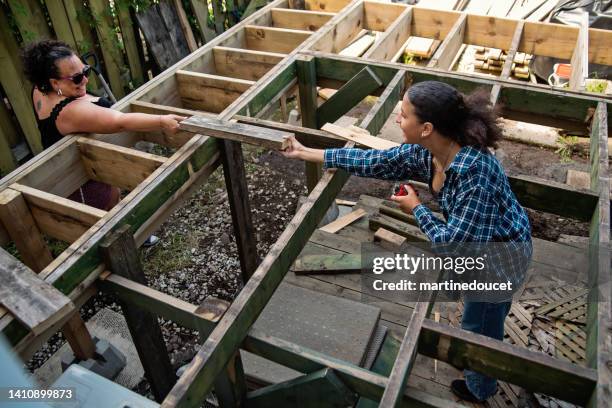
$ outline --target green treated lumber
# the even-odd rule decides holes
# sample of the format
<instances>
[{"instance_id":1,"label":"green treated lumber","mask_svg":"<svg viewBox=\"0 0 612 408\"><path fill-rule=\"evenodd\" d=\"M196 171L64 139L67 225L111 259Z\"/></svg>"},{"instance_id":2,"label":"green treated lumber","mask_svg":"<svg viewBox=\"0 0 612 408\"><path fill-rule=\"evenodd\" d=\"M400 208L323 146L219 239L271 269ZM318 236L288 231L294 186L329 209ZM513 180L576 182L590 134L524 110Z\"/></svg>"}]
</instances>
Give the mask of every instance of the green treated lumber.
<instances>
[{"instance_id":1,"label":"green treated lumber","mask_svg":"<svg viewBox=\"0 0 612 408\"><path fill-rule=\"evenodd\" d=\"M363 121L365 123L369 123L369 127L374 127L381 130L388 118L392 113L398 101L402 99L405 86L405 72L399 70L393 77L381 95L377 100L374 106L366 116ZM370 129L368 129L372 135L376 135L378 132L373 133ZM377 109L378 105L381 107Z\"/></svg>"},{"instance_id":2,"label":"green treated lumber","mask_svg":"<svg viewBox=\"0 0 612 408\"><path fill-rule=\"evenodd\" d=\"M597 194L568 186L565 184L526 175L508 176L512 190L521 204L526 207L559 215L565 217L582 221L589 221L592 215L598 200Z\"/></svg>"},{"instance_id":3,"label":"green treated lumber","mask_svg":"<svg viewBox=\"0 0 612 408\"><path fill-rule=\"evenodd\" d=\"M529 391L538 392L580 405L585 405L595 388L597 380L597 371L554 358L542 353L515 346L480 335L429 320L425 320L422 326L418 352L427 356L450 364L460 369L466 368L479 372L483 372L493 377L522 387Z\"/></svg>"},{"instance_id":4,"label":"green treated lumber","mask_svg":"<svg viewBox=\"0 0 612 408\"><path fill-rule=\"evenodd\" d=\"M51 33L40 2L36 0L8 0L8 4L10 8L20 34L25 44L38 40L51 38Z\"/></svg>"},{"instance_id":5,"label":"green treated lumber","mask_svg":"<svg viewBox=\"0 0 612 408\"><path fill-rule=\"evenodd\" d=\"M243 347L248 351L282 365L304 373L312 373L327 367L331 368L344 384L362 397L378 401L382 395L388 383L388 379L384 376L354 365L318 352L278 338L267 335L252 328L249 336L245 339ZM416 389L409 387L403 395L402 402L402 407L460 407L455 403L451 403Z\"/></svg>"},{"instance_id":6,"label":"green treated lumber","mask_svg":"<svg viewBox=\"0 0 612 408\"><path fill-rule=\"evenodd\" d=\"M406 328L404 337L398 351L398 354L389 377L388 384L380 401L380 406L387 407L397 407L401 406L402 398L407 381L415 361L417 352L417 346L419 342L419 336L422 325L428 313L430 303L433 299L433 292L422 292L412 313Z\"/></svg>"},{"instance_id":7,"label":"green treated lumber","mask_svg":"<svg viewBox=\"0 0 612 408\"><path fill-rule=\"evenodd\" d=\"M117 211L114 216L108 219L106 223L96 230L90 230L75 249L61 264L51 271L44 271L46 280L65 294L69 294L98 267L102 261L98 250L100 241L109 231L123 224L131 224L134 233L143 224L168 200L187 182L191 180L191 174L197 172L205 167L217 166L218 148L218 139L202 137L194 137L175 153L174 158L161 165L156 171L158 176L147 185L143 185L131 192L129 197L124 199L125 207L120 203ZM13 346L28 333L22 325L13 320L4 327L2 331Z\"/></svg>"},{"instance_id":8,"label":"green treated lumber","mask_svg":"<svg viewBox=\"0 0 612 408\"><path fill-rule=\"evenodd\" d=\"M310 56L304 56L298 55L295 60L297 77L298 81L300 114L303 127L318 129L319 127L317 103L317 82L314 58ZM309 192L313 190L320 178L322 173L322 165L318 163L305 162L306 184Z\"/></svg>"},{"instance_id":9,"label":"green treated lumber","mask_svg":"<svg viewBox=\"0 0 612 408\"><path fill-rule=\"evenodd\" d=\"M343 407L352 406L356 401L356 395L345 386L332 369L326 368L285 382L264 387L247 394L247 407L262 408L288 406L299 406L304 408L333 407Z\"/></svg>"},{"instance_id":10,"label":"green treated lumber","mask_svg":"<svg viewBox=\"0 0 612 408\"><path fill-rule=\"evenodd\" d=\"M130 71L133 87L136 88L145 82L145 76L141 62L139 50L138 49L141 39L135 35L135 27L130 10L131 6L129 2L120 2L115 2L116 8L117 18L120 26L123 45L125 50Z\"/></svg>"},{"instance_id":11,"label":"green treated lumber","mask_svg":"<svg viewBox=\"0 0 612 408\"><path fill-rule=\"evenodd\" d=\"M589 234L589 286L590 290L587 303L587 328L586 358L588 366L597 370L598 384L589 401L588 407L597 407L606 406L612 397L612 368L609 363L612 359L612 334L610 330L612 326L612 290L610 262L610 191L608 187L610 180L608 161L608 138L609 120L605 105L601 102L594 113L591 135L591 187L599 194L599 201L592 218Z\"/></svg>"},{"instance_id":12,"label":"green treated lumber","mask_svg":"<svg viewBox=\"0 0 612 408\"><path fill-rule=\"evenodd\" d=\"M207 43L213 39L217 36L217 34L214 29L210 28L208 25L208 0L191 0L191 6L195 16L197 22L200 29L201 33L204 43Z\"/></svg>"},{"instance_id":13,"label":"green treated lumber","mask_svg":"<svg viewBox=\"0 0 612 408\"><path fill-rule=\"evenodd\" d=\"M401 342L400 340L399 340L389 333L387 333L379 352L374 361L371 368L372 372L388 377L390 374L397 356ZM377 401L362 397L359 400L355 408L377 408L379 405Z\"/></svg>"},{"instance_id":14,"label":"green treated lumber","mask_svg":"<svg viewBox=\"0 0 612 408\"><path fill-rule=\"evenodd\" d=\"M376 232L380 227L407 238L411 242L429 242L428 237L422 232L421 232L417 226L410 225L406 223L385 215L378 214L370 216L369 221L369 229Z\"/></svg>"},{"instance_id":15,"label":"green treated lumber","mask_svg":"<svg viewBox=\"0 0 612 408\"><path fill-rule=\"evenodd\" d=\"M327 209L349 177L345 171L326 171L324 175L260 265L211 334L196 356L189 368L179 380L164 402L161 406L197 406L204 396L211 388L213 379L220 373L245 337L248 330L265 306L292 263L299 254L325 213ZM388 105L398 103L391 96L372 107L373 109L384 110L388 109ZM379 133L380 129L372 122L364 121L361 126L371 132ZM353 143L348 142L347 146L352 147Z\"/></svg>"},{"instance_id":16,"label":"green treated lumber","mask_svg":"<svg viewBox=\"0 0 612 408\"><path fill-rule=\"evenodd\" d=\"M42 152L42 146L40 134L34 114L30 91L32 85L25 79L22 67L18 57L20 53L18 45L10 29L7 17L0 7L0 82L7 96L31 150L35 154Z\"/></svg>"},{"instance_id":17,"label":"green treated lumber","mask_svg":"<svg viewBox=\"0 0 612 408\"><path fill-rule=\"evenodd\" d=\"M296 74L296 67L295 63L288 63L281 71L277 73L271 81L258 91L256 95L252 96L244 108L240 109L240 114L253 117L257 116L260 112L266 108L271 100L288 87L295 78ZM224 111L224 115L231 110L231 107L235 106L242 97L240 97Z\"/></svg>"},{"instance_id":18,"label":"green treated lumber","mask_svg":"<svg viewBox=\"0 0 612 408\"><path fill-rule=\"evenodd\" d=\"M414 82L420 82L426 80L435 80L444 82L452 85L462 92L469 93L479 88L483 88L490 91L495 84L501 85L499 101L503 106L502 115L510 119L520 120L572 130L586 131L585 122L589 109L594 108L598 102L607 100L597 96L581 94L575 91L561 90L552 90L545 86L524 84L509 80L485 78L476 78L467 74L452 72L446 72L391 62L378 62L349 57L341 57L331 54L302 51L306 55L316 55L316 70L318 78L326 78L339 81L347 81L366 65L372 68L383 81L388 81L389 74L384 71L394 68L406 71L408 77ZM608 104L608 115L612 110L612 104Z\"/></svg>"},{"instance_id":19,"label":"green treated lumber","mask_svg":"<svg viewBox=\"0 0 612 408\"><path fill-rule=\"evenodd\" d=\"M122 72L125 68L123 60L123 55L119 46L112 15L111 16L110 4L104 0L89 0L91 11L94 18L96 31L100 44L107 76L113 93L116 99L120 99L125 95L124 84L122 78Z\"/></svg>"},{"instance_id":20,"label":"green treated lumber","mask_svg":"<svg viewBox=\"0 0 612 408\"><path fill-rule=\"evenodd\" d=\"M345 114L366 97L382 86L384 84L369 67L365 67L353 77L317 109L317 127L321 127L326 123L333 123Z\"/></svg>"},{"instance_id":21,"label":"green treated lumber","mask_svg":"<svg viewBox=\"0 0 612 408\"><path fill-rule=\"evenodd\" d=\"M327 274L350 273L361 273L361 254L329 254L327 255L303 255L296 260L292 269L296 275L313 274Z\"/></svg>"}]
</instances>

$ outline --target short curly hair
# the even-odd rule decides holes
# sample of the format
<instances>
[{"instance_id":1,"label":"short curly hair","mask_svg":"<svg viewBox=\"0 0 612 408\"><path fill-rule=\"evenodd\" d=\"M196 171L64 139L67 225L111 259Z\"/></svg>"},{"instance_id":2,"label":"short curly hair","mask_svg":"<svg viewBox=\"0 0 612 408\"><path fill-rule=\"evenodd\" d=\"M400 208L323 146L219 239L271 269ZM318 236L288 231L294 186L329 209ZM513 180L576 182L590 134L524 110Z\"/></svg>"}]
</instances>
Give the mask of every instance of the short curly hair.
<instances>
[{"instance_id":1,"label":"short curly hair","mask_svg":"<svg viewBox=\"0 0 612 408\"><path fill-rule=\"evenodd\" d=\"M25 75L30 82L35 85L37 89L44 93L48 93L52 88L49 80L52 78L58 78L59 74L57 65L57 61L61 59L70 57L75 54L68 44L61 41L53 40L44 40L28 44L22 51L22 58Z\"/></svg>"}]
</instances>

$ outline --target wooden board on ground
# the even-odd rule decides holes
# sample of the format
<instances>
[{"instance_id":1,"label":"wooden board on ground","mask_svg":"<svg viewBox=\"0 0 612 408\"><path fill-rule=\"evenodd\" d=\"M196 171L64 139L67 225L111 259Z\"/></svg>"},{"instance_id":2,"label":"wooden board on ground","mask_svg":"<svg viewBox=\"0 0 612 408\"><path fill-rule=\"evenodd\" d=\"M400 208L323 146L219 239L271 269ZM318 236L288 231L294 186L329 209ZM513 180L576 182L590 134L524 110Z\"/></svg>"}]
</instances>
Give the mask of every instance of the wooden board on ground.
<instances>
[{"instance_id":1,"label":"wooden board on ground","mask_svg":"<svg viewBox=\"0 0 612 408\"><path fill-rule=\"evenodd\" d=\"M305 255L301 256L296 260L292 269L296 275L317 274L352 273L361 273L361 257L360 253L354 254L338 253L340 254L312 255Z\"/></svg>"},{"instance_id":2,"label":"wooden board on ground","mask_svg":"<svg viewBox=\"0 0 612 408\"><path fill-rule=\"evenodd\" d=\"M180 129L199 134L230 140L252 144L270 149L281 150L286 149L288 141L285 139L293 134L292 133L239 123L227 121L201 116L193 116L180 123Z\"/></svg>"},{"instance_id":3,"label":"wooden board on ground","mask_svg":"<svg viewBox=\"0 0 612 408\"><path fill-rule=\"evenodd\" d=\"M366 212L362 209L356 209L350 213L345 215L319 229L322 231L331 233L335 233L362 217L366 215Z\"/></svg>"},{"instance_id":4,"label":"wooden board on ground","mask_svg":"<svg viewBox=\"0 0 612 408\"><path fill-rule=\"evenodd\" d=\"M423 58L430 58L436 50L441 41L430 38L411 36L405 44L404 53Z\"/></svg>"},{"instance_id":5,"label":"wooden board on ground","mask_svg":"<svg viewBox=\"0 0 612 408\"><path fill-rule=\"evenodd\" d=\"M37 274L0 247L0 298L3 306L12 313L21 322L36 335L41 333L61 320L76 309L69 298L51 285L39 278Z\"/></svg>"}]
</instances>

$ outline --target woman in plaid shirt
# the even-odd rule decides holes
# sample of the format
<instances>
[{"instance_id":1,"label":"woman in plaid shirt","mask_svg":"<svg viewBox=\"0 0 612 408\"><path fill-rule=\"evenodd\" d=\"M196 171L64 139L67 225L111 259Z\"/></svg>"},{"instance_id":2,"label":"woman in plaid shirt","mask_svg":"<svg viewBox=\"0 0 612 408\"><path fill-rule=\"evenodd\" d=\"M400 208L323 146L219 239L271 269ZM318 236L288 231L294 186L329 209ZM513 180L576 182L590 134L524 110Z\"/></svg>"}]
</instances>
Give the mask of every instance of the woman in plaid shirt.
<instances>
[{"instance_id":1,"label":"woman in plaid shirt","mask_svg":"<svg viewBox=\"0 0 612 408\"><path fill-rule=\"evenodd\" d=\"M522 253L518 258L527 261L510 268L512 273L501 277L513 282L516 287L522 283L531 255L531 235L528 217L511 190L503 168L487 148L495 146L502 136L496 117L490 106L488 93L479 91L466 97L450 85L434 81L424 81L411 86L405 94L397 122L403 132L404 144L388 150L369 150L341 148L321 150L303 147L293 136L284 153L286 157L321 163L327 168L341 168L357 176L394 180L414 179L427 182L434 197L438 200L444 219L437 218L421 201L413 188L407 184L408 195L392 197L403 211L414 215L421 229L434 244L471 243L507 243ZM505 319L510 309L511 301L493 302L465 300L462 328L503 341ZM496 379L465 369L465 379L455 380L451 385L453 392L464 400L474 402L484 401L497 392Z\"/></svg>"}]
</instances>

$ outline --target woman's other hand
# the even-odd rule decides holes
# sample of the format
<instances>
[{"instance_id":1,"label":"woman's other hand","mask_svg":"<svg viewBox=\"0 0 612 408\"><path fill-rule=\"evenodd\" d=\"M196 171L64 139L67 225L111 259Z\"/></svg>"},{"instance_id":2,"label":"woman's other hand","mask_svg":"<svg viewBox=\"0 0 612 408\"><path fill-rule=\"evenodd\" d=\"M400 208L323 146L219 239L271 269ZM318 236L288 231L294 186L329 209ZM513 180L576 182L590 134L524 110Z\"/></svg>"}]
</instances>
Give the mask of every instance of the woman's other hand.
<instances>
[{"instance_id":1,"label":"woman's other hand","mask_svg":"<svg viewBox=\"0 0 612 408\"><path fill-rule=\"evenodd\" d=\"M287 147L281 152L285 157L295 159L303 159L302 154L306 149L295 137L296 136L292 135L285 138L287 142Z\"/></svg>"},{"instance_id":2,"label":"woman's other hand","mask_svg":"<svg viewBox=\"0 0 612 408\"><path fill-rule=\"evenodd\" d=\"M173 114L169 114L167 115L161 115L160 120L161 130L165 132L165 133L174 134L179 130L179 123L187 118L185 117Z\"/></svg>"},{"instance_id":3,"label":"woman's other hand","mask_svg":"<svg viewBox=\"0 0 612 408\"><path fill-rule=\"evenodd\" d=\"M421 202L416 191L410 184L405 184L405 188L408 194L400 196L396 195L392 195L390 199L398 203L402 211L409 214L412 213L414 208L421 204Z\"/></svg>"}]
</instances>

